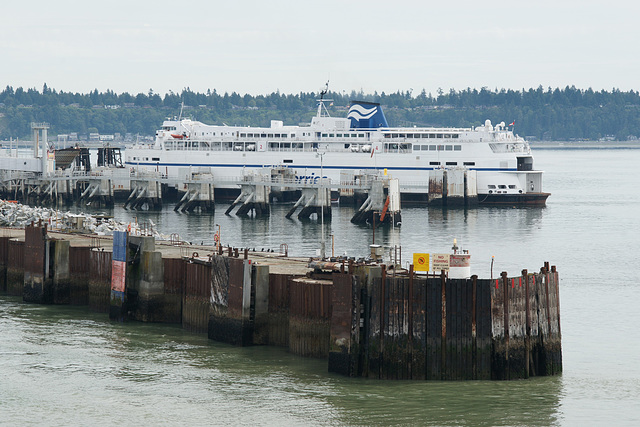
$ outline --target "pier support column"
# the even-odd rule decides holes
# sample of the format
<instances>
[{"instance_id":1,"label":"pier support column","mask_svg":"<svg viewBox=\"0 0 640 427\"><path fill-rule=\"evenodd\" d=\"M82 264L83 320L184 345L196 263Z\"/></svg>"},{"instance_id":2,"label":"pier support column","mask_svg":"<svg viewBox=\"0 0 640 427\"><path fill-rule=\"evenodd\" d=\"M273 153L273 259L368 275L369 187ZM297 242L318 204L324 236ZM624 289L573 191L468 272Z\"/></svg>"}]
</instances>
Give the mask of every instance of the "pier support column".
<instances>
[{"instance_id":1,"label":"pier support column","mask_svg":"<svg viewBox=\"0 0 640 427\"><path fill-rule=\"evenodd\" d=\"M253 331L251 307L255 295L252 291L251 275L251 260L228 258L228 292L226 302L224 298L224 284L215 279L213 284L215 294L222 290L222 295L214 296L214 305L209 320L208 336L212 340L229 343L234 345L245 346L253 344ZM213 275L225 275L224 271L214 271ZM223 258L218 255L213 258Z\"/></svg>"},{"instance_id":2,"label":"pier support column","mask_svg":"<svg viewBox=\"0 0 640 427\"><path fill-rule=\"evenodd\" d=\"M258 345L265 345L269 344L269 285L270 281L269 272L269 266L265 265L252 265L252 283L255 288L255 301L254 305L255 315L254 325L253 344Z\"/></svg>"},{"instance_id":3,"label":"pier support column","mask_svg":"<svg viewBox=\"0 0 640 427\"><path fill-rule=\"evenodd\" d=\"M7 289L7 294L13 296L23 296L24 278L24 254L25 242L24 238L14 238L9 240L8 246L7 267Z\"/></svg>"},{"instance_id":4,"label":"pier support column","mask_svg":"<svg viewBox=\"0 0 640 427\"><path fill-rule=\"evenodd\" d=\"M66 240L54 240L51 245L53 254L52 260L53 264L52 287L53 285L53 303L58 304L69 304L71 300L71 286L69 265L70 259L70 241Z\"/></svg>"},{"instance_id":5,"label":"pier support column","mask_svg":"<svg viewBox=\"0 0 640 427\"><path fill-rule=\"evenodd\" d=\"M0 236L0 292L5 293L7 290L7 272L8 256L9 242L10 238L7 236Z\"/></svg>"},{"instance_id":6,"label":"pier support column","mask_svg":"<svg viewBox=\"0 0 640 427\"><path fill-rule=\"evenodd\" d=\"M287 213L286 218L290 218L299 206L304 206L297 216L299 220L309 220L312 214L316 214L317 221L321 220L323 215L325 220L331 219L331 205L330 188L314 187L310 188L303 188L301 194L300 198L289 212Z\"/></svg>"},{"instance_id":7,"label":"pier support column","mask_svg":"<svg viewBox=\"0 0 640 427\"><path fill-rule=\"evenodd\" d=\"M270 216L270 206L269 204L271 187L261 184L251 183L243 183L241 186L241 193L227 210L224 214L228 215L238 204L242 203L235 214L242 217L252 212L253 212L256 217L266 216Z\"/></svg>"},{"instance_id":8,"label":"pier support column","mask_svg":"<svg viewBox=\"0 0 640 427\"><path fill-rule=\"evenodd\" d=\"M375 224L376 227L385 224L391 224L395 226L400 226L402 222L401 218L400 203L399 179L385 179L372 181L368 196L354 215L350 221L355 224Z\"/></svg>"},{"instance_id":9,"label":"pier support column","mask_svg":"<svg viewBox=\"0 0 640 427\"><path fill-rule=\"evenodd\" d=\"M361 315L360 304L360 292L357 277L350 274L333 274L332 311L330 325L330 338L328 368L329 372L334 372L349 376L356 376L360 374L359 358L360 346L360 319Z\"/></svg>"},{"instance_id":10,"label":"pier support column","mask_svg":"<svg viewBox=\"0 0 640 427\"><path fill-rule=\"evenodd\" d=\"M146 251L141 254L139 281L136 285L137 293L137 298L135 310L135 318L140 321L147 322L159 322L164 321L164 265L161 252L153 251Z\"/></svg>"}]
</instances>

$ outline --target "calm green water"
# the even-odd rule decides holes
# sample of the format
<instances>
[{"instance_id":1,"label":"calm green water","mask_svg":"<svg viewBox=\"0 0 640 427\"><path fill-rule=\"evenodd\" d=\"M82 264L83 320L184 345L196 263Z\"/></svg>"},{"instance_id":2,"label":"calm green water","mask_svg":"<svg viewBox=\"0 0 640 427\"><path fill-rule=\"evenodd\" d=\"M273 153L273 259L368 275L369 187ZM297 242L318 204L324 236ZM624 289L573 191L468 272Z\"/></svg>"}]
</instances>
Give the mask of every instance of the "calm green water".
<instances>
[{"instance_id":1,"label":"calm green water","mask_svg":"<svg viewBox=\"0 0 640 427\"><path fill-rule=\"evenodd\" d=\"M636 169L640 161L640 150L538 150L536 156L537 166L545 170L545 188L553 194L545 209L483 208L467 212L418 209L403 209L403 228L376 233L376 243L401 246L405 262L412 252L441 252L449 249L454 238L472 253L472 271L482 277L489 277L491 256L495 256L494 273L518 274L521 269L538 270L545 260L557 266L560 275L564 369L563 376L510 382L394 382L344 378L326 372L326 361L302 359L276 348L237 348L209 341L205 336L188 333L176 327L135 323L117 324L82 307L24 305L19 298L0 296L0 424L89 425L119 424L130 425L427 425L640 425L640 310L640 284L637 278L640 199ZM123 220L151 218L164 233L177 232L187 241L211 243L215 224L221 224L223 242L237 246L276 248L286 242L292 255L314 255L320 239L320 225L283 219L287 207L275 207L269 219L243 219L222 215L227 206L219 206L215 216L181 215L168 208L159 213L131 213L118 209L112 214ZM350 209L338 208L325 226L328 252L333 232L336 254L365 255L372 238L371 229L350 224Z\"/></svg>"}]
</instances>

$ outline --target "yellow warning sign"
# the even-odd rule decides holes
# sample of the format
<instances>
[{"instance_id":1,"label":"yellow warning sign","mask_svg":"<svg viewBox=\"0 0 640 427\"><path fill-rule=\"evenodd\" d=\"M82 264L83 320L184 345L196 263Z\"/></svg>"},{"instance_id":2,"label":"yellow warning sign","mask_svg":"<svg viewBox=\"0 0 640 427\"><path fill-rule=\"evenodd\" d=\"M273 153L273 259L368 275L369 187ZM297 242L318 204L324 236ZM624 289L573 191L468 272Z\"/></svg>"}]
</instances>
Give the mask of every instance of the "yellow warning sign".
<instances>
[{"instance_id":1,"label":"yellow warning sign","mask_svg":"<svg viewBox=\"0 0 640 427\"><path fill-rule=\"evenodd\" d=\"M430 259L429 253L413 253L413 259L414 271L429 271Z\"/></svg>"}]
</instances>

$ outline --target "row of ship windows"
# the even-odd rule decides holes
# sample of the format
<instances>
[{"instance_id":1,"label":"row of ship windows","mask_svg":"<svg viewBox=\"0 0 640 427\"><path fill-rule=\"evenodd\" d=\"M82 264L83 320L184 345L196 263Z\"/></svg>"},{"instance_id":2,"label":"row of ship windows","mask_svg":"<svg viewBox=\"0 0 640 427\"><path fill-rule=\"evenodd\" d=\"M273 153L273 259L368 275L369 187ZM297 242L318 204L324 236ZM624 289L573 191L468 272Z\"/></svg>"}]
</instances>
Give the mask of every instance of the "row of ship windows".
<instances>
[{"instance_id":1,"label":"row of ship windows","mask_svg":"<svg viewBox=\"0 0 640 427\"><path fill-rule=\"evenodd\" d=\"M410 151L413 146L413 151L462 151L462 145L429 145L407 144L403 144L385 143L384 145L385 151L392 151L398 149L405 151Z\"/></svg>"},{"instance_id":2,"label":"row of ship windows","mask_svg":"<svg viewBox=\"0 0 640 427\"><path fill-rule=\"evenodd\" d=\"M166 143L167 148L174 149L198 149L200 146L205 147L211 147L215 150L255 151L256 147L254 142L223 142L225 143L216 142L209 144L196 141L171 141ZM400 144L394 143L385 143L383 148L385 152L437 151L462 151L462 145L428 145L424 145L405 143ZM280 142L269 142L269 146L270 150L277 151L289 150L298 151L302 150L306 151L318 148L318 143ZM357 151L370 152L371 146L360 144L344 144L344 148L353 151Z\"/></svg>"},{"instance_id":3,"label":"row of ship windows","mask_svg":"<svg viewBox=\"0 0 640 427\"><path fill-rule=\"evenodd\" d=\"M455 139L459 138L459 134L439 133L438 134L432 133L385 133L383 138L409 138L418 139L422 138L439 139ZM295 138L297 134L293 133L289 134L285 133L240 133L240 138ZM323 138L364 138L368 135L364 133L322 133L321 135L317 134ZM201 136L210 135L216 136L216 132L200 132ZM164 127L165 130L175 131L177 127ZM301 136L311 136L311 133L304 132ZM223 131L219 135L224 136Z\"/></svg>"},{"instance_id":4,"label":"row of ship windows","mask_svg":"<svg viewBox=\"0 0 640 427\"><path fill-rule=\"evenodd\" d=\"M448 139L452 138L455 139L459 138L459 134L451 134L445 133L446 134L421 133L415 134L407 133L409 134L400 133L398 134L394 133L388 134L384 134L384 138L441 138Z\"/></svg>"},{"instance_id":5,"label":"row of ship windows","mask_svg":"<svg viewBox=\"0 0 640 427\"><path fill-rule=\"evenodd\" d=\"M143 158L139 157L133 157L131 161L149 161L148 157ZM428 163L431 166L441 166L443 162L436 161L432 161ZM459 162L451 161L449 162L445 162L445 166L457 166ZM463 166L475 166L475 162L463 162ZM152 157L150 161L159 162L161 158L153 157ZM488 189L496 189L496 185L488 185ZM498 185L498 188L503 189L508 188L504 185ZM516 188L515 184L507 186L511 189ZM292 163L292 160L285 160L284 163Z\"/></svg>"},{"instance_id":6,"label":"row of ship windows","mask_svg":"<svg viewBox=\"0 0 640 427\"><path fill-rule=\"evenodd\" d=\"M251 138L289 138L289 134L277 134L279 133L274 134L268 133L270 134L264 133L241 133L240 136L242 138L246 138L244 137ZM290 135L291 138L295 138L295 132Z\"/></svg>"},{"instance_id":7,"label":"row of ship windows","mask_svg":"<svg viewBox=\"0 0 640 427\"><path fill-rule=\"evenodd\" d=\"M437 161L436 161L429 162L429 165L432 166L441 166L442 164L441 162ZM458 162L453 161L451 162L445 162L445 165L448 166L457 166L458 164ZM475 162L463 162L463 165L466 166L475 166Z\"/></svg>"},{"instance_id":8,"label":"row of ship windows","mask_svg":"<svg viewBox=\"0 0 640 427\"><path fill-rule=\"evenodd\" d=\"M417 139L422 138L426 138L455 139L459 138L459 134L416 134L394 133L385 133L383 138L402 138L404 139L409 138L413 138ZM331 133L323 133L320 135L324 138L364 138L366 135L363 133L344 134L338 133L337 134Z\"/></svg>"},{"instance_id":9,"label":"row of ship windows","mask_svg":"<svg viewBox=\"0 0 640 427\"><path fill-rule=\"evenodd\" d=\"M489 184L488 187L490 189L494 189L498 188L499 189L507 189L507 187L510 189L515 189L517 188L516 185L495 185Z\"/></svg>"}]
</instances>

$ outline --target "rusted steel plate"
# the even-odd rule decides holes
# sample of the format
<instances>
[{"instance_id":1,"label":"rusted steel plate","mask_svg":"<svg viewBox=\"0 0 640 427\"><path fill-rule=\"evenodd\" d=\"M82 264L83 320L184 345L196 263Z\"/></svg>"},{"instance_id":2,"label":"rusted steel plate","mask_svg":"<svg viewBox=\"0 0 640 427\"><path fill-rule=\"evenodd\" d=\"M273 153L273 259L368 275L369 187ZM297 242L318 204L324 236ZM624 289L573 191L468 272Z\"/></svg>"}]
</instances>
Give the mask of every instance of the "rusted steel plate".
<instances>
[{"instance_id":1,"label":"rusted steel plate","mask_svg":"<svg viewBox=\"0 0 640 427\"><path fill-rule=\"evenodd\" d=\"M24 271L39 274L44 274L45 251L46 243L46 230L44 227L32 226L27 226L25 229L25 253L29 255L24 258Z\"/></svg>"},{"instance_id":2,"label":"rusted steel plate","mask_svg":"<svg viewBox=\"0 0 640 427\"><path fill-rule=\"evenodd\" d=\"M241 259L229 258L229 284L228 307L235 313L234 316L241 316L243 303L243 293L244 271L244 260Z\"/></svg>"},{"instance_id":3,"label":"rusted steel plate","mask_svg":"<svg viewBox=\"0 0 640 427\"><path fill-rule=\"evenodd\" d=\"M111 277L112 257L112 252L104 252L97 249L93 249L90 253L90 264L91 278L97 280L110 282Z\"/></svg>"},{"instance_id":4,"label":"rusted steel plate","mask_svg":"<svg viewBox=\"0 0 640 427\"><path fill-rule=\"evenodd\" d=\"M22 270L24 265L24 241L14 240L10 240L9 245L7 262L7 266L11 268L18 269Z\"/></svg>"},{"instance_id":5,"label":"rusted steel plate","mask_svg":"<svg viewBox=\"0 0 640 427\"><path fill-rule=\"evenodd\" d=\"M163 258L164 268L164 285L165 293L181 295L183 293L185 282L185 277L186 263L182 259L174 258Z\"/></svg>"},{"instance_id":6,"label":"rusted steel plate","mask_svg":"<svg viewBox=\"0 0 640 427\"><path fill-rule=\"evenodd\" d=\"M8 236L0 236L0 265L7 265L8 262L9 246L10 237Z\"/></svg>"},{"instance_id":7,"label":"rusted steel plate","mask_svg":"<svg viewBox=\"0 0 640 427\"><path fill-rule=\"evenodd\" d=\"M74 275L80 274L85 275L89 274L90 270L90 259L91 247L79 247L69 246L69 274Z\"/></svg>"},{"instance_id":8,"label":"rusted steel plate","mask_svg":"<svg viewBox=\"0 0 640 427\"><path fill-rule=\"evenodd\" d=\"M209 264L193 263L186 263L186 278L185 295L200 300L209 301L211 284L211 268Z\"/></svg>"},{"instance_id":9,"label":"rusted steel plate","mask_svg":"<svg viewBox=\"0 0 640 427\"><path fill-rule=\"evenodd\" d=\"M269 274L269 311L274 312L289 311L289 280L293 277L289 275L277 274Z\"/></svg>"},{"instance_id":10,"label":"rusted steel plate","mask_svg":"<svg viewBox=\"0 0 640 427\"><path fill-rule=\"evenodd\" d=\"M331 292L333 285L329 282L311 280L300 278L290 280L290 312L292 316L297 317L316 319L329 319L331 314Z\"/></svg>"}]
</instances>

